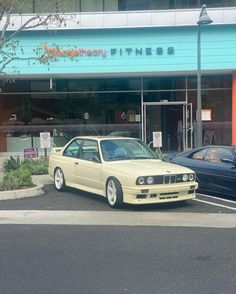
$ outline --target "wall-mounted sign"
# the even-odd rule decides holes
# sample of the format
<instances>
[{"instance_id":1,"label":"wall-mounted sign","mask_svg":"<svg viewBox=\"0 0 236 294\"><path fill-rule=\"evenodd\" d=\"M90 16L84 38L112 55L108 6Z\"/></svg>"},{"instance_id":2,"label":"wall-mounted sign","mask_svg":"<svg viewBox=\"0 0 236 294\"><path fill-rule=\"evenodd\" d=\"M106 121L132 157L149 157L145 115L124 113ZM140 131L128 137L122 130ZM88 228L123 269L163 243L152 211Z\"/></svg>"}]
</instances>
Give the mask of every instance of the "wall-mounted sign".
<instances>
[{"instance_id":1,"label":"wall-mounted sign","mask_svg":"<svg viewBox=\"0 0 236 294\"><path fill-rule=\"evenodd\" d=\"M84 114L84 119L87 120L89 119L89 113L87 112L85 113Z\"/></svg>"},{"instance_id":2,"label":"wall-mounted sign","mask_svg":"<svg viewBox=\"0 0 236 294\"><path fill-rule=\"evenodd\" d=\"M211 109L202 109L201 114L203 122L204 121L211 121L212 120L211 113L212 112Z\"/></svg>"},{"instance_id":3,"label":"wall-mounted sign","mask_svg":"<svg viewBox=\"0 0 236 294\"><path fill-rule=\"evenodd\" d=\"M158 148L162 147L162 132L153 132L153 146L154 148Z\"/></svg>"},{"instance_id":4,"label":"wall-mounted sign","mask_svg":"<svg viewBox=\"0 0 236 294\"><path fill-rule=\"evenodd\" d=\"M110 51L111 56L117 55L122 56L124 55L129 56L134 55L138 56L147 55L165 55L163 54L173 55L174 53L174 47L169 47L165 48L161 47L151 48L152 47L147 47L145 48L124 48L122 49L112 48Z\"/></svg>"},{"instance_id":5,"label":"wall-mounted sign","mask_svg":"<svg viewBox=\"0 0 236 294\"><path fill-rule=\"evenodd\" d=\"M126 119L126 114L127 113L123 112L121 114L121 119L124 120Z\"/></svg>"},{"instance_id":6,"label":"wall-mounted sign","mask_svg":"<svg viewBox=\"0 0 236 294\"><path fill-rule=\"evenodd\" d=\"M76 57L81 56L79 57L86 56L96 56L107 57L109 54L111 57L116 56L140 56L144 55L149 56L155 55L160 56L165 54L169 55L173 55L175 51L173 47L169 47L165 48L163 47L159 47L151 48L153 47L137 48L113 48L109 49L95 48L82 48L64 49L57 47L50 47L46 44L43 45L44 53L44 58L49 59L56 59L59 57L67 57L71 59L73 59Z\"/></svg>"},{"instance_id":7,"label":"wall-mounted sign","mask_svg":"<svg viewBox=\"0 0 236 294\"><path fill-rule=\"evenodd\" d=\"M50 132L41 132L40 135L40 147L43 148L49 148L51 147L51 143Z\"/></svg>"},{"instance_id":8,"label":"wall-mounted sign","mask_svg":"<svg viewBox=\"0 0 236 294\"><path fill-rule=\"evenodd\" d=\"M36 148L27 148L25 149L24 150L24 158L27 159L31 159L37 157L38 157L38 149Z\"/></svg>"},{"instance_id":9,"label":"wall-mounted sign","mask_svg":"<svg viewBox=\"0 0 236 294\"><path fill-rule=\"evenodd\" d=\"M56 47L49 47L46 43L45 45L44 43L43 48L45 51L45 56L50 59L55 59L59 57L68 57L72 59L78 56L100 56L104 57L107 55L107 51L105 49L93 48L83 48L67 49L63 49Z\"/></svg>"}]
</instances>

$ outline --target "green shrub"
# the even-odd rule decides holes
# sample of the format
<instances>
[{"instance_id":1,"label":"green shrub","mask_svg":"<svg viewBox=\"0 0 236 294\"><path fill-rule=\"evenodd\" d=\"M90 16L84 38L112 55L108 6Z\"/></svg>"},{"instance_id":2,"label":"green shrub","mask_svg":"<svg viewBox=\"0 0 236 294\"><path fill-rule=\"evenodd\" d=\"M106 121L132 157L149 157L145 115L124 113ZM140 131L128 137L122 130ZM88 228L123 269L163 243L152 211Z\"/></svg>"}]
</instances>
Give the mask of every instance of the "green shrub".
<instances>
[{"instance_id":1,"label":"green shrub","mask_svg":"<svg viewBox=\"0 0 236 294\"><path fill-rule=\"evenodd\" d=\"M5 175L4 176L3 181L0 185L0 191L7 190L15 190L19 189L33 186L31 175L40 175L48 173L48 158L44 157L41 157L37 159L28 159L20 160L19 155L16 159L11 156L10 158L5 160L2 167Z\"/></svg>"},{"instance_id":2,"label":"green shrub","mask_svg":"<svg viewBox=\"0 0 236 294\"><path fill-rule=\"evenodd\" d=\"M10 172L10 171L18 169L20 167L21 163L19 156L18 155L16 159L13 157L11 155L9 159L5 159L2 165L2 166L4 173Z\"/></svg>"},{"instance_id":3,"label":"green shrub","mask_svg":"<svg viewBox=\"0 0 236 294\"><path fill-rule=\"evenodd\" d=\"M1 190L14 190L29 187L33 187L33 184L30 171L25 168L26 167L21 166L21 167L15 170L12 170L6 173L0 186Z\"/></svg>"},{"instance_id":4,"label":"green shrub","mask_svg":"<svg viewBox=\"0 0 236 294\"><path fill-rule=\"evenodd\" d=\"M48 158L42 157L41 157L38 159L29 160L29 159L23 161L22 164L24 166L30 171L32 175L38 175L47 174L48 172Z\"/></svg>"},{"instance_id":5,"label":"green shrub","mask_svg":"<svg viewBox=\"0 0 236 294\"><path fill-rule=\"evenodd\" d=\"M1 181L0 183L0 191L3 191L4 189L3 183Z\"/></svg>"}]
</instances>

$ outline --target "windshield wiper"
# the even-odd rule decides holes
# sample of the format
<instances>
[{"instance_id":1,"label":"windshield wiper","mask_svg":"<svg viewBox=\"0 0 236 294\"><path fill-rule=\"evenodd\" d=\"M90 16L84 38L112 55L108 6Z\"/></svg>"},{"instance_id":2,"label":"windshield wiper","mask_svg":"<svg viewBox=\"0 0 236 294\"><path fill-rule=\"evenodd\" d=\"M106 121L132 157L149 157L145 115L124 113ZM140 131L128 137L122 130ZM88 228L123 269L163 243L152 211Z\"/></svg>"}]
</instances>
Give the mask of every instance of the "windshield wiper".
<instances>
[{"instance_id":1,"label":"windshield wiper","mask_svg":"<svg viewBox=\"0 0 236 294\"><path fill-rule=\"evenodd\" d=\"M155 159L150 157L144 156L137 156L132 158L133 159Z\"/></svg>"}]
</instances>

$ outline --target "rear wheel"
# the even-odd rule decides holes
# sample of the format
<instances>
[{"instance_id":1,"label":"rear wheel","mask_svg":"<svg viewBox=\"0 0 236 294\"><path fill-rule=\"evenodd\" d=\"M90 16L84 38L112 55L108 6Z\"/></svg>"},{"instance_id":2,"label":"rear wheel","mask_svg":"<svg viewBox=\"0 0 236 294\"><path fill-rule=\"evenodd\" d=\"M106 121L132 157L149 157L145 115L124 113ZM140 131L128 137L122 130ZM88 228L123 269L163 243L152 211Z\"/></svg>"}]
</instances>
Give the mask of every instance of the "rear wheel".
<instances>
[{"instance_id":1,"label":"rear wheel","mask_svg":"<svg viewBox=\"0 0 236 294\"><path fill-rule=\"evenodd\" d=\"M117 208L122 206L123 202L123 194L122 187L119 181L115 178L109 178L107 182L106 189L106 194L107 200L110 206L114 208Z\"/></svg>"},{"instance_id":2,"label":"rear wheel","mask_svg":"<svg viewBox=\"0 0 236 294\"><path fill-rule=\"evenodd\" d=\"M66 184L65 186L65 181L63 171L62 172L61 168L57 168L55 171L54 176L54 184L55 188L59 191L61 191L65 190Z\"/></svg>"}]
</instances>

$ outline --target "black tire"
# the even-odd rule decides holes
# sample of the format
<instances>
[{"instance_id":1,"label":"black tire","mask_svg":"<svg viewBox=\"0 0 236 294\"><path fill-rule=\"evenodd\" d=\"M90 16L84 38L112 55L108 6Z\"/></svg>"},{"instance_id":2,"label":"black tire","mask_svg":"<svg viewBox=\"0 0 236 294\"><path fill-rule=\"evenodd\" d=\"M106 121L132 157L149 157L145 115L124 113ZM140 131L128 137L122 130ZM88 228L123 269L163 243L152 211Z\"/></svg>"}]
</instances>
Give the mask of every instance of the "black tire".
<instances>
[{"instance_id":1,"label":"black tire","mask_svg":"<svg viewBox=\"0 0 236 294\"><path fill-rule=\"evenodd\" d=\"M122 187L119 181L115 178L112 177L108 179L106 185L106 197L109 205L113 208L118 208L122 206L123 204L123 192Z\"/></svg>"},{"instance_id":2,"label":"black tire","mask_svg":"<svg viewBox=\"0 0 236 294\"><path fill-rule=\"evenodd\" d=\"M66 186L65 181L64 174L61 168L56 168L55 172L54 173L54 185L57 191L61 191L60 192L65 190Z\"/></svg>"}]
</instances>

